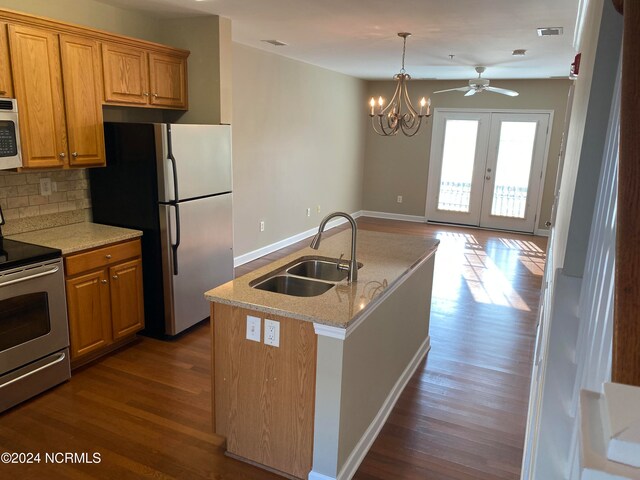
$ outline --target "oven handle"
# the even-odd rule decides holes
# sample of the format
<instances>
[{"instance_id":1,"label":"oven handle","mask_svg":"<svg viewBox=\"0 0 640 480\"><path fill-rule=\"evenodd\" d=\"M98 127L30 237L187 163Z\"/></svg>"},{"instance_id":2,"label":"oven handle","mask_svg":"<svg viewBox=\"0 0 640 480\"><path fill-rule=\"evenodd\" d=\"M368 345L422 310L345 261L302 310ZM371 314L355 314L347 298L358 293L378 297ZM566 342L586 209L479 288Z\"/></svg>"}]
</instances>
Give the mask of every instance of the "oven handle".
<instances>
[{"instance_id":1,"label":"oven handle","mask_svg":"<svg viewBox=\"0 0 640 480\"><path fill-rule=\"evenodd\" d=\"M50 269L37 273L20 278L18 278L6 281L0 281L0 287L4 287L10 285L37 278L53 274L59 271L59 266L51 266Z\"/></svg>"},{"instance_id":2,"label":"oven handle","mask_svg":"<svg viewBox=\"0 0 640 480\"><path fill-rule=\"evenodd\" d=\"M10 385L13 383L20 381L32 375L52 366L61 362L66 358L65 352L60 352L57 358L46 364L39 367L20 376L0 385L0 389L1 389Z\"/></svg>"}]
</instances>

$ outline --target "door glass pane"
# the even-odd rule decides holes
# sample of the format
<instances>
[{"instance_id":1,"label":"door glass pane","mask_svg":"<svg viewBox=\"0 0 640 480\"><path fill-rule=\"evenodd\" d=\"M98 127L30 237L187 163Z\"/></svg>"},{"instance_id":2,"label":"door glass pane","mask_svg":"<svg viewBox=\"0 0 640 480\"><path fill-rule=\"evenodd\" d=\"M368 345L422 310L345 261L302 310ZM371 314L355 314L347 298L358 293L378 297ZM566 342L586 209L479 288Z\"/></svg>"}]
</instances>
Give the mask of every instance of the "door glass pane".
<instances>
[{"instance_id":1,"label":"door glass pane","mask_svg":"<svg viewBox=\"0 0 640 480\"><path fill-rule=\"evenodd\" d=\"M446 125L443 149L442 170L438 200L438 210L469 212L471 185L472 180L479 121L475 120L447 120Z\"/></svg>"},{"instance_id":2,"label":"door glass pane","mask_svg":"<svg viewBox=\"0 0 640 480\"><path fill-rule=\"evenodd\" d=\"M6 350L12 347L16 346L44 335L50 332L50 322L48 306L48 297L46 292L40 292L36 293L28 294L13 297L0 301L0 351Z\"/></svg>"},{"instance_id":3,"label":"door glass pane","mask_svg":"<svg viewBox=\"0 0 640 480\"><path fill-rule=\"evenodd\" d=\"M501 126L492 202L491 215L515 218L525 218L528 190L537 122L501 122Z\"/></svg>"}]
</instances>

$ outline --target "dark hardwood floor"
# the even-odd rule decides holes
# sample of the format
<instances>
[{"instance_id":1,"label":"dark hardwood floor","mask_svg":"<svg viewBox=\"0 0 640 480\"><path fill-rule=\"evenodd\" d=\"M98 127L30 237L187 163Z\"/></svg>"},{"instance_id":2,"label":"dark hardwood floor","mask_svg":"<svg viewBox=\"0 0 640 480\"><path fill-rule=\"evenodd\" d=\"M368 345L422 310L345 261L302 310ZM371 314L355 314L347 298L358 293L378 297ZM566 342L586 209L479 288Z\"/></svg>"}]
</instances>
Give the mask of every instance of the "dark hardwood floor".
<instances>
[{"instance_id":1,"label":"dark hardwood floor","mask_svg":"<svg viewBox=\"0 0 640 480\"><path fill-rule=\"evenodd\" d=\"M394 479L519 479L537 310L546 242L545 238L477 230L363 218L358 221L360 228L418 235L436 235L442 240L437 255L430 333L432 349L404 391L388 421L354 478L359 480ZM208 324L202 324L174 341L166 342L146 338L75 373L71 381L0 415L0 452L41 453L40 464L12 465L0 464L0 479L119 479L140 478L171 479L279 479L274 475L224 456L223 439L210 433L210 341ZM45 463L45 452L100 453L101 463ZM237 276L307 245L307 240L238 268Z\"/></svg>"}]
</instances>

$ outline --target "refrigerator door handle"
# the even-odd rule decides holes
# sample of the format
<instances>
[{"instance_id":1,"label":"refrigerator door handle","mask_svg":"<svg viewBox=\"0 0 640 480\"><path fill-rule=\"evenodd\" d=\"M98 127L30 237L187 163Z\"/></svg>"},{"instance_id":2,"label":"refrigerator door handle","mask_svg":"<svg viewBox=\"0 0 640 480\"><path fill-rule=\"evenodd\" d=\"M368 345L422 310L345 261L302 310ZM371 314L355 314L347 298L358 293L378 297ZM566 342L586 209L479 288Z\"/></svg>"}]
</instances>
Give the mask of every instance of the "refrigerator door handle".
<instances>
[{"instance_id":1,"label":"refrigerator door handle","mask_svg":"<svg viewBox=\"0 0 640 480\"><path fill-rule=\"evenodd\" d=\"M178 191L178 186L177 165L176 160L173 154L172 146L171 129L170 123L167 127L167 156L172 166L173 186L174 191L173 202L177 202L179 200Z\"/></svg>"},{"instance_id":2,"label":"refrigerator door handle","mask_svg":"<svg viewBox=\"0 0 640 480\"><path fill-rule=\"evenodd\" d=\"M173 202L168 205L175 209L175 222L176 224L175 233L176 242L171 244L172 255L173 265L173 275L176 276L178 275L178 249L180 245L180 222L179 203Z\"/></svg>"}]
</instances>

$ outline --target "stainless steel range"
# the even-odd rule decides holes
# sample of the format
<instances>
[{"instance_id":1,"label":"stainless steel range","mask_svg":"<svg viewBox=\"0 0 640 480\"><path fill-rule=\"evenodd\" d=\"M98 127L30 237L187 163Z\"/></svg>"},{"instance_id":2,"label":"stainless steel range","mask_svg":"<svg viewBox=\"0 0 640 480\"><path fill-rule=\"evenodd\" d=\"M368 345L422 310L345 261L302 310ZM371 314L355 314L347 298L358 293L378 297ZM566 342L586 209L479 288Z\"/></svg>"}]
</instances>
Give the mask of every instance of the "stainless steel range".
<instances>
[{"instance_id":1,"label":"stainless steel range","mask_svg":"<svg viewBox=\"0 0 640 480\"><path fill-rule=\"evenodd\" d=\"M70 378L69 343L63 268L60 250L48 248L2 238L0 230L0 412ZM0 225L4 224L0 210Z\"/></svg>"}]
</instances>

